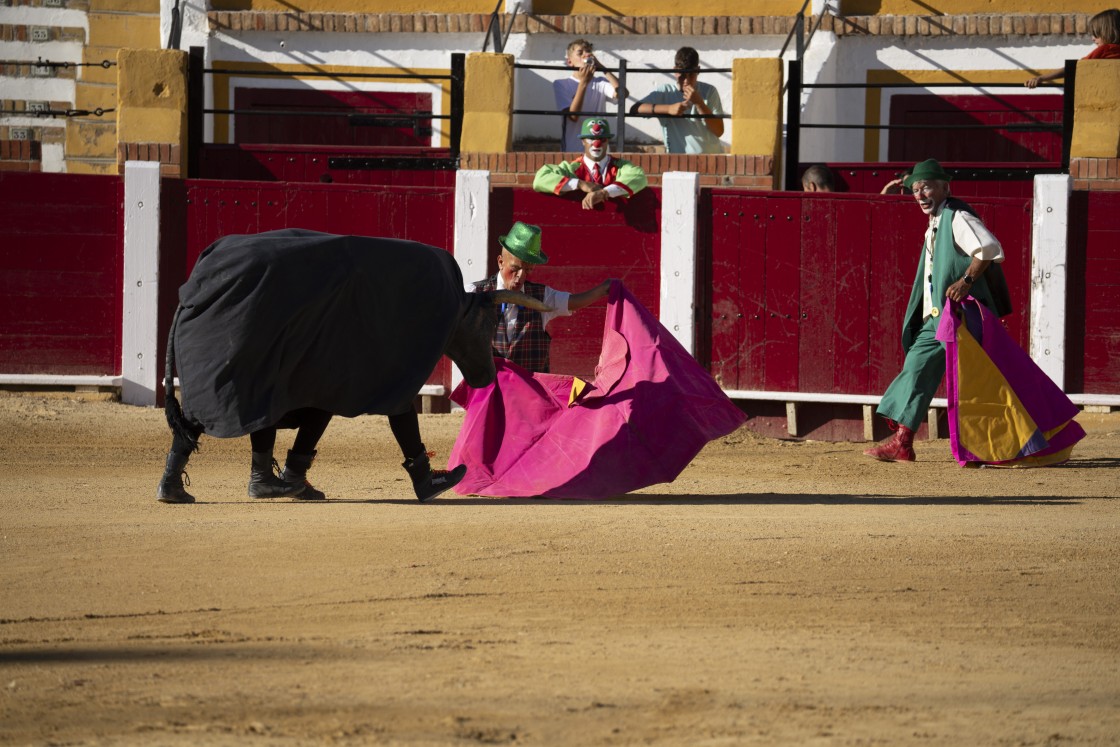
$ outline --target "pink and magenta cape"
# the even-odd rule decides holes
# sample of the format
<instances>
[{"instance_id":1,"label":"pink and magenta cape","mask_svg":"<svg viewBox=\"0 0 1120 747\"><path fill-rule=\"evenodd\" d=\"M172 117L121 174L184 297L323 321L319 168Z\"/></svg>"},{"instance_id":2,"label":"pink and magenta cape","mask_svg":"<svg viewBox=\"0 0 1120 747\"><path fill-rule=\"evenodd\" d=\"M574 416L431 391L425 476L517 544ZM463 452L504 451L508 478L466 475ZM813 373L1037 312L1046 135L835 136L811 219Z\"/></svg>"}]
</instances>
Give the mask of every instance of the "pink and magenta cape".
<instances>
[{"instance_id":1,"label":"pink and magenta cape","mask_svg":"<svg viewBox=\"0 0 1120 747\"><path fill-rule=\"evenodd\" d=\"M494 384L481 390L460 385L451 398L466 409L466 417L449 459L449 465L467 465L467 475L454 489L461 494L509 497L541 497L565 499L605 499L657 483L672 482L708 442L732 432L746 420L746 415L725 395L714 380L640 302L616 280L609 294L601 354L592 382L585 382L573 376L531 373L506 360L496 358L497 374Z\"/></svg>"},{"instance_id":2,"label":"pink and magenta cape","mask_svg":"<svg viewBox=\"0 0 1120 747\"><path fill-rule=\"evenodd\" d=\"M937 337L946 347L946 379L951 450L961 467L971 463L1011 467L1049 466L1068 460L1075 444L1085 436L1084 430L1073 419L1079 410L1007 333L997 317L975 299L970 298L961 303L950 302L940 324Z\"/></svg>"}]
</instances>

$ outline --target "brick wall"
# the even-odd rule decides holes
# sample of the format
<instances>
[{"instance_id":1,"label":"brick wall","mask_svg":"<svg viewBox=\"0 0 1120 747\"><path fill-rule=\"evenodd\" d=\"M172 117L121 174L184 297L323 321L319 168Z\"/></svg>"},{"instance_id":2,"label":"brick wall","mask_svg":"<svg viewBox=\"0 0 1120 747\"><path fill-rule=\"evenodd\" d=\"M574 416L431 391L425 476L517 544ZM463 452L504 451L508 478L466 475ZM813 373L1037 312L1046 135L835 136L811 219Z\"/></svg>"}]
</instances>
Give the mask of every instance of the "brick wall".
<instances>
[{"instance_id":1,"label":"brick wall","mask_svg":"<svg viewBox=\"0 0 1120 747\"><path fill-rule=\"evenodd\" d=\"M821 29L834 32L838 35L938 36L946 35L967 36L1006 36L1067 35L1085 37L1088 32L1088 13L1043 13L1039 14L966 14L943 16L854 16L842 17L827 15L822 20Z\"/></svg>"},{"instance_id":2,"label":"brick wall","mask_svg":"<svg viewBox=\"0 0 1120 747\"><path fill-rule=\"evenodd\" d=\"M124 165L126 161L153 161L161 163L160 172L162 177L177 178L183 177L181 151L180 146L167 143L118 143L117 154L119 173L124 174Z\"/></svg>"},{"instance_id":3,"label":"brick wall","mask_svg":"<svg viewBox=\"0 0 1120 747\"><path fill-rule=\"evenodd\" d=\"M0 171L41 172L41 143L33 140L18 140L0 139Z\"/></svg>"},{"instance_id":4,"label":"brick wall","mask_svg":"<svg viewBox=\"0 0 1120 747\"><path fill-rule=\"evenodd\" d=\"M768 156L657 154L652 153L626 153L621 156L644 169L651 186L661 186L661 175L668 171L699 172L701 187L737 187L762 190L774 190L773 158ZM503 154L465 152L461 154L460 168L491 171L491 184L505 186L531 186L536 172L541 166L575 158L575 154L558 152L528 152L523 151Z\"/></svg>"},{"instance_id":5,"label":"brick wall","mask_svg":"<svg viewBox=\"0 0 1120 747\"><path fill-rule=\"evenodd\" d=\"M1073 189L1079 191L1120 191L1120 158L1073 158L1070 164L1070 174L1073 178Z\"/></svg>"},{"instance_id":6,"label":"brick wall","mask_svg":"<svg viewBox=\"0 0 1120 747\"><path fill-rule=\"evenodd\" d=\"M502 16L503 33L558 34L568 36L671 35L787 35L796 23L792 16L684 16L524 15L518 14L510 31L508 16ZM241 31L303 31L369 33L483 33L488 29L490 14L457 13L329 13L294 11L275 12L255 11L209 11L208 18L210 28L235 33ZM821 29L843 35L929 36L951 35L984 36L1005 36L1064 35L1086 37L1089 14L1081 13L1045 13L1041 14L984 14L885 16L822 16Z\"/></svg>"}]
</instances>

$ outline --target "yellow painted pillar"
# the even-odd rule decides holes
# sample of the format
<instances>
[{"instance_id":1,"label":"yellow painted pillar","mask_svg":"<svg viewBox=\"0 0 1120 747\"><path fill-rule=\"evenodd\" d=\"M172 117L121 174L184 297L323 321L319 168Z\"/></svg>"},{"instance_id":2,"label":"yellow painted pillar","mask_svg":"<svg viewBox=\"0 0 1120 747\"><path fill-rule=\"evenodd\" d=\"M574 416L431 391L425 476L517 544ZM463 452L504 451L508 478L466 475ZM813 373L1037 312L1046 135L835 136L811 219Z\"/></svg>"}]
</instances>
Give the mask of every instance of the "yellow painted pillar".
<instances>
[{"instance_id":1,"label":"yellow painted pillar","mask_svg":"<svg viewBox=\"0 0 1120 747\"><path fill-rule=\"evenodd\" d=\"M1082 60L1077 62L1074 122L1074 128L1070 153L1071 157L1102 158L1120 158L1120 91L1120 60Z\"/></svg>"},{"instance_id":2,"label":"yellow painted pillar","mask_svg":"<svg viewBox=\"0 0 1120 747\"><path fill-rule=\"evenodd\" d=\"M731 123L731 141L730 152L735 155L772 156L774 160L774 175L780 174L782 111L782 93L783 62L778 58L733 59L732 68L733 109Z\"/></svg>"},{"instance_id":3,"label":"yellow painted pillar","mask_svg":"<svg viewBox=\"0 0 1120 747\"><path fill-rule=\"evenodd\" d=\"M464 117L460 150L466 152L507 153L512 150L513 134L513 56L508 54L486 53L472 53L467 56L465 67Z\"/></svg>"},{"instance_id":4,"label":"yellow painted pillar","mask_svg":"<svg viewBox=\"0 0 1120 747\"><path fill-rule=\"evenodd\" d=\"M121 171L126 160L160 161L162 175L177 177L185 175L185 165L187 161L187 53L179 50L143 50L123 49L118 52L117 103L117 160Z\"/></svg>"}]
</instances>

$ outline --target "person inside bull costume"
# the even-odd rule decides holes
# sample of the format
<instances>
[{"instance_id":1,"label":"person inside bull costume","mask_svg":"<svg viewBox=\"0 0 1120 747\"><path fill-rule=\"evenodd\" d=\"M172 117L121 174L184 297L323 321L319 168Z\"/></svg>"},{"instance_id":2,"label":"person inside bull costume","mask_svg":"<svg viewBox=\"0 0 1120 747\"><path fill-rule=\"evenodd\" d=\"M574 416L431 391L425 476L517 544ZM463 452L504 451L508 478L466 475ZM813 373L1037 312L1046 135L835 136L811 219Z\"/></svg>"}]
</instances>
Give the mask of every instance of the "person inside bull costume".
<instances>
[{"instance_id":1,"label":"person inside bull costume","mask_svg":"<svg viewBox=\"0 0 1120 747\"><path fill-rule=\"evenodd\" d=\"M549 373L551 337L546 328L553 319L568 315L608 295L612 281L608 279L596 286L580 293L569 293L527 280L533 268L549 261L542 249L541 227L517 221L507 234L498 238L501 250L497 258L499 273L473 284L467 291L487 293L503 290L523 293L543 304L539 309L511 303L502 304L496 311L497 322L492 345L494 355L511 361L531 372Z\"/></svg>"},{"instance_id":2,"label":"person inside bull costume","mask_svg":"<svg viewBox=\"0 0 1120 747\"><path fill-rule=\"evenodd\" d=\"M334 235L299 229L284 230L224 237L205 249L179 293L179 305L169 332L165 381L165 412L174 437L155 496L162 503L193 503L184 470L203 433L222 438L249 435L253 452L247 494L253 498L325 499L325 495L306 480L320 439L333 416L387 415L418 500L429 501L461 480L466 469L432 470L413 401L443 355L454 361L471 387L487 387L497 375L490 345L497 326L498 304L523 304L534 313L553 311L546 303L510 289L466 294L461 271L448 251L416 242L395 239ZM282 472L272 456L279 427L298 429ZM178 371L182 404L176 399L173 376Z\"/></svg>"}]
</instances>

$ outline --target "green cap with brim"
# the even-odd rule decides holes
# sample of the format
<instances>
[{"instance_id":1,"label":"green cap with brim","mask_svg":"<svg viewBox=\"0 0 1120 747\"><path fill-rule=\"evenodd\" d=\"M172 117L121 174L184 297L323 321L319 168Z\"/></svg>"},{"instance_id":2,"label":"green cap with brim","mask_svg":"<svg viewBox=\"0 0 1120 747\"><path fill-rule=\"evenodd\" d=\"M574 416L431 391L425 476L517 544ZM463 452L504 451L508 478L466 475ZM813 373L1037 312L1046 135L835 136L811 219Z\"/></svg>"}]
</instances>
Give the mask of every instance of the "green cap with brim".
<instances>
[{"instance_id":1,"label":"green cap with brim","mask_svg":"<svg viewBox=\"0 0 1120 747\"><path fill-rule=\"evenodd\" d=\"M517 221L506 235L500 236L498 240L501 246L517 258L529 264L544 264L548 262L548 257L541 250L541 230L539 226L528 224Z\"/></svg>"},{"instance_id":2,"label":"green cap with brim","mask_svg":"<svg viewBox=\"0 0 1120 747\"><path fill-rule=\"evenodd\" d=\"M938 161L934 159L928 159L915 165L908 176L905 178L903 183L905 188L910 189L912 185L918 182L932 180L951 181L952 176L945 172Z\"/></svg>"}]
</instances>

